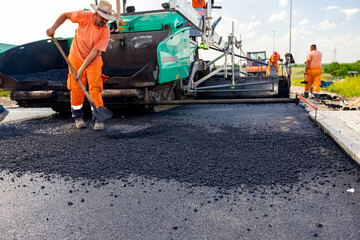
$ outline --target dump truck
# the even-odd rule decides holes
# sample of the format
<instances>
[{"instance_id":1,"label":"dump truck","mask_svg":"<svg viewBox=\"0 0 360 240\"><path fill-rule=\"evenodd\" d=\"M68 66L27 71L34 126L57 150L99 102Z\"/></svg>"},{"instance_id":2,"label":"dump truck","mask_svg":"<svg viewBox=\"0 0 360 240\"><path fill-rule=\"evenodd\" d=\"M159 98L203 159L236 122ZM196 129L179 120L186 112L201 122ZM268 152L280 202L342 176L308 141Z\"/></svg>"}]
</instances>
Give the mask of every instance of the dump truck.
<instances>
[{"instance_id":1,"label":"dump truck","mask_svg":"<svg viewBox=\"0 0 360 240\"><path fill-rule=\"evenodd\" d=\"M234 32L225 39L216 33L215 28L221 17L212 21L212 12L222 7L209 4L202 9L203 14L199 14L199 9L195 10L186 0L172 0L162 5L162 9L150 11L136 12L134 7L124 5L120 21L109 23L111 33L107 51L102 53L103 64L103 73L110 77L104 84L103 98L105 106L111 109L126 107L130 105L140 107L151 106L162 101L191 99L198 98L234 98L257 97L287 97L290 89L290 75L280 76L244 76L242 70L234 68L235 58L241 58L255 62L260 62L237 53L237 49L241 48L241 42L236 39ZM0 53L0 87L11 92L11 99L15 100L21 107L49 107L58 112L64 112L70 110L70 93L66 86L68 71L67 65L53 42L48 39L13 47ZM221 56L214 59L204 60L199 58L199 52L199 50L220 52ZM73 38L57 38L59 43L67 55ZM214 64L221 59L226 59L219 65ZM228 69L229 60L233 66Z\"/></svg>"}]
</instances>

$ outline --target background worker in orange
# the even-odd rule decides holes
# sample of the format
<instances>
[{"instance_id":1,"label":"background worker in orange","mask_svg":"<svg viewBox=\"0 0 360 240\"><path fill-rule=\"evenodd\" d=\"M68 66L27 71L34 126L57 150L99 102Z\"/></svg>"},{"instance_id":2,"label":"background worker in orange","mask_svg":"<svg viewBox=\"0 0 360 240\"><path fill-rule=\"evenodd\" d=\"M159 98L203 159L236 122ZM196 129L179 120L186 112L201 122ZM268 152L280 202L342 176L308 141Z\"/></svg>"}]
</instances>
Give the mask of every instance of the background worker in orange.
<instances>
[{"instance_id":1,"label":"background worker in orange","mask_svg":"<svg viewBox=\"0 0 360 240\"><path fill-rule=\"evenodd\" d=\"M312 85L313 87L313 93L315 98L319 100L320 94L319 96L321 81L321 76L322 72L321 68L322 54L321 52L317 51L317 48L315 44L314 44L310 46L310 52L307 56L305 64L305 72L304 70L306 84L305 85L304 97L308 97Z\"/></svg>"},{"instance_id":2,"label":"background worker in orange","mask_svg":"<svg viewBox=\"0 0 360 240\"><path fill-rule=\"evenodd\" d=\"M192 0L192 7L196 9L197 8L202 8L206 6L205 1L206 0Z\"/></svg>"},{"instance_id":3,"label":"background worker in orange","mask_svg":"<svg viewBox=\"0 0 360 240\"><path fill-rule=\"evenodd\" d=\"M101 77L102 73L102 68L103 62L100 53L105 51L109 42L110 36L110 31L107 22L117 20L116 13L112 9L112 5L105 0L101 0L98 6L94 4L89 4L95 11L95 13L88 11L81 11L67 12L60 15L52 27L46 30L47 36L54 36L56 29L68 19L74 23L78 23L79 25L71 46L69 56L69 60L76 72L76 76L69 70L68 81L67 85L71 93L71 110L77 128L82 128L86 127L83 117L82 108L85 95L80 86L76 81L75 77L80 78L85 87L88 79L90 97L98 108L103 106L102 92L103 88L103 82ZM94 130L100 130L104 129L104 124L93 117L94 122L95 120Z\"/></svg>"},{"instance_id":4,"label":"background worker in orange","mask_svg":"<svg viewBox=\"0 0 360 240\"><path fill-rule=\"evenodd\" d=\"M278 54L275 50L271 56L270 56L269 60L269 64L277 66L276 67L277 75L279 74L278 71L278 61L280 60L282 63L283 59L281 59L279 54ZM268 66L268 75L270 75L270 72L271 66Z\"/></svg>"}]
</instances>

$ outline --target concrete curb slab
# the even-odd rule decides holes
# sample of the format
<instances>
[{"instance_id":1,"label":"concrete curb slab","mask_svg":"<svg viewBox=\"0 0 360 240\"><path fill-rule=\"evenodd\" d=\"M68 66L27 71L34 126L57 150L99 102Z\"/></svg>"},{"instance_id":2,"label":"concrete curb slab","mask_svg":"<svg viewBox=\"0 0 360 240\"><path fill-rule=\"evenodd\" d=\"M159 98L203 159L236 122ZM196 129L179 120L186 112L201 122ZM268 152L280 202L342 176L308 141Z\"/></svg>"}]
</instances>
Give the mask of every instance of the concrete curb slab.
<instances>
[{"instance_id":1,"label":"concrete curb slab","mask_svg":"<svg viewBox=\"0 0 360 240\"><path fill-rule=\"evenodd\" d=\"M351 111L347 112L341 111L318 111L317 116L316 122L329 136L333 138L336 143L354 160L360 165L360 111ZM309 116L313 119L315 118L315 111L311 111L313 112L309 112Z\"/></svg>"}]
</instances>

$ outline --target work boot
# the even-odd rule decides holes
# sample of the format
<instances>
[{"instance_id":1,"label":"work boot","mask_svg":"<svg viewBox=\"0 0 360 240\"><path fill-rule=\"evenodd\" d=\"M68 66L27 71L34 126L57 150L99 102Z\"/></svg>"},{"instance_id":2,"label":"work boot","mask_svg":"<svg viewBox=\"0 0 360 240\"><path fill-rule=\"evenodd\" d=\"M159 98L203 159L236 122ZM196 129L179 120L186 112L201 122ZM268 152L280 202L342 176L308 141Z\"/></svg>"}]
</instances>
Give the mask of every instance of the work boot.
<instances>
[{"instance_id":1,"label":"work boot","mask_svg":"<svg viewBox=\"0 0 360 240\"><path fill-rule=\"evenodd\" d=\"M95 119L95 124L93 130L96 131L104 130L104 122L103 122L96 120Z\"/></svg>"},{"instance_id":2,"label":"work boot","mask_svg":"<svg viewBox=\"0 0 360 240\"><path fill-rule=\"evenodd\" d=\"M71 107L72 117L74 119L80 119L81 117L81 120L84 116L84 115L81 109L75 110L72 108Z\"/></svg>"},{"instance_id":3,"label":"work boot","mask_svg":"<svg viewBox=\"0 0 360 240\"><path fill-rule=\"evenodd\" d=\"M303 95L304 98L308 98L309 97L309 93L308 92L304 92Z\"/></svg>"},{"instance_id":4,"label":"work boot","mask_svg":"<svg viewBox=\"0 0 360 240\"><path fill-rule=\"evenodd\" d=\"M5 118L8 114L9 113L8 110L7 110L0 105L0 122L5 119Z\"/></svg>"},{"instance_id":5,"label":"work boot","mask_svg":"<svg viewBox=\"0 0 360 240\"><path fill-rule=\"evenodd\" d=\"M84 122L82 118L78 118L76 119L75 120L75 124L77 129L85 128L86 127L86 123Z\"/></svg>"},{"instance_id":6,"label":"work boot","mask_svg":"<svg viewBox=\"0 0 360 240\"><path fill-rule=\"evenodd\" d=\"M315 93L313 94L316 100L320 100L320 95L317 93Z\"/></svg>"}]
</instances>

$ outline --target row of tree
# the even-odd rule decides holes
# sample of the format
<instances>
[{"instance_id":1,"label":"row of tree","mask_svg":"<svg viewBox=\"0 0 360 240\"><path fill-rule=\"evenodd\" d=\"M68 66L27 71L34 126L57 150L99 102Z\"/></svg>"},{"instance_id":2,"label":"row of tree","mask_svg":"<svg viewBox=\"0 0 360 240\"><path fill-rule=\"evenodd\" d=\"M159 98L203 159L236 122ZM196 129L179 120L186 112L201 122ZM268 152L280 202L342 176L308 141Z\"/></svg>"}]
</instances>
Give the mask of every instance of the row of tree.
<instances>
[{"instance_id":1,"label":"row of tree","mask_svg":"<svg viewBox=\"0 0 360 240\"><path fill-rule=\"evenodd\" d=\"M357 71L359 75L360 71L360 60L357 61L357 62L350 64L339 64L338 62L334 62L332 63L328 66L323 68L324 73L328 73L335 77L343 77L350 76L354 75L348 72L352 72Z\"/></svg>"}]
</instances>

